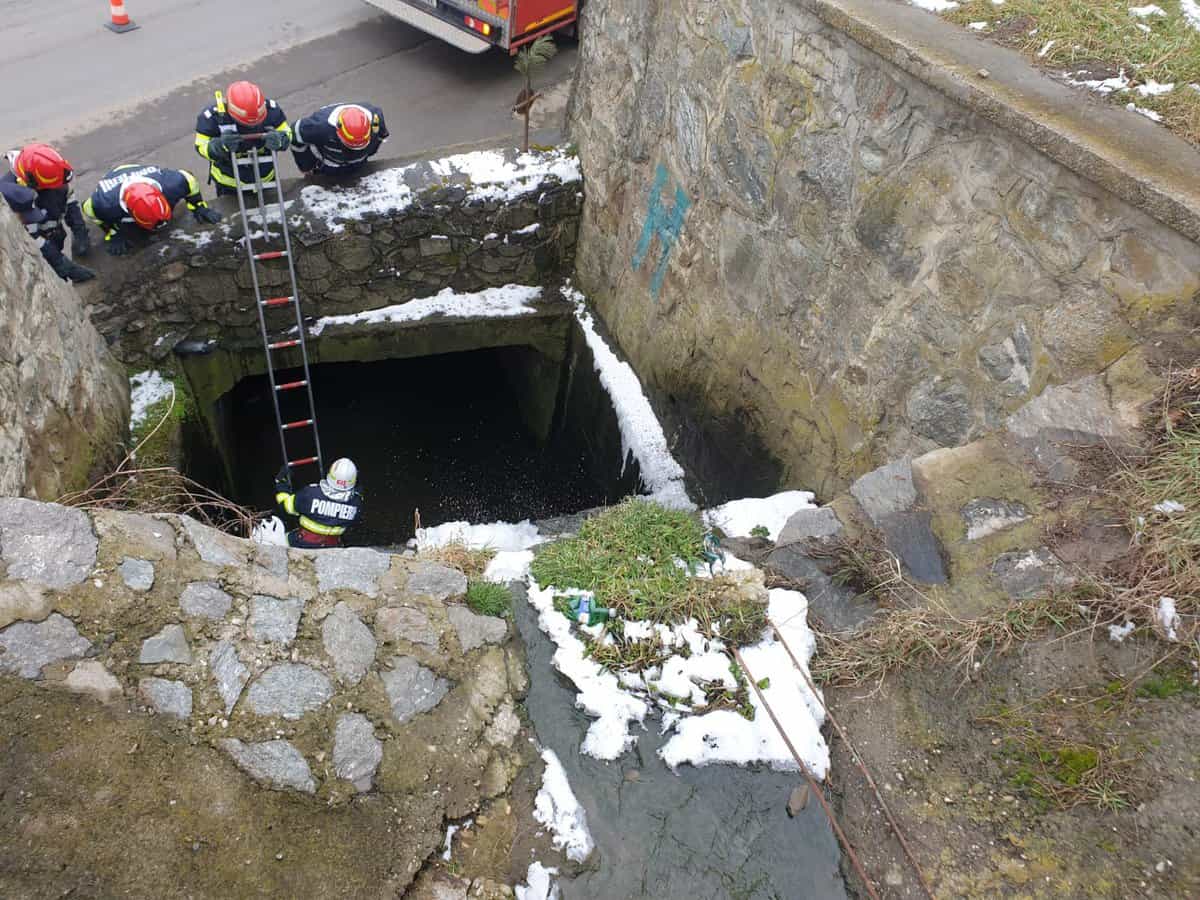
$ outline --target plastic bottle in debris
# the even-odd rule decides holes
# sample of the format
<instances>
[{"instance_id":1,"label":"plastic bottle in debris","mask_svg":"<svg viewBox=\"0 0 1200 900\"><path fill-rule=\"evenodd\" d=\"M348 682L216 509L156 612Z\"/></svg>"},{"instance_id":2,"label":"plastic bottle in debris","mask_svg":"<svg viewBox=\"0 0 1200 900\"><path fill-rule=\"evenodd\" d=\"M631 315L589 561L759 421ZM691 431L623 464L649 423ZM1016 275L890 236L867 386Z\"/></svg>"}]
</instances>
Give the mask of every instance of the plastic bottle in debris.
<instances>
[{"instance_id":1,"label":"plastic bottle in debris","mask_svg":"<svg viewBox=\"0 0 1200 900\"><path fill-rule=\"evenodd\" d=\"M586 594L567 597L567 616L583 625L593 626L607 621L612 613L609 609L597 604L593 594Z\"/></svg>"}]
</instances>

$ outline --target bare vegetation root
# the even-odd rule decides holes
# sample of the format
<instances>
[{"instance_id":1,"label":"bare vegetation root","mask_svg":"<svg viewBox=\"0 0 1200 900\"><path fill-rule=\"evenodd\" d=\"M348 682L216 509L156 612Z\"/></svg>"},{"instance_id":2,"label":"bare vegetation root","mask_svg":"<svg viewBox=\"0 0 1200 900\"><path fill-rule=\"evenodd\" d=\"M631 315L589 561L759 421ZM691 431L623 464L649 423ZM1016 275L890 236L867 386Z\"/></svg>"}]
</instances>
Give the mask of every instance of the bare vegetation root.
<instances>
[{"instance_id":1,"label":"bare vegetation root","mask_svg":"<svg viewBox=\"0 0 1200 900\"><path fill-rule=\"evenodd\" d=\"M140 468L133 465L139 450L148 444L175 412L176 404L173 394L159 421L124 458L113 471L84 490L68 494L58 499L60 504L86 510L104 509L149 514L170 513L189 516L207 525L240 537L250 538L255 524L264 516L228 499L182 474L174 466L158 465Z\"/></svg>"}]
</instances>

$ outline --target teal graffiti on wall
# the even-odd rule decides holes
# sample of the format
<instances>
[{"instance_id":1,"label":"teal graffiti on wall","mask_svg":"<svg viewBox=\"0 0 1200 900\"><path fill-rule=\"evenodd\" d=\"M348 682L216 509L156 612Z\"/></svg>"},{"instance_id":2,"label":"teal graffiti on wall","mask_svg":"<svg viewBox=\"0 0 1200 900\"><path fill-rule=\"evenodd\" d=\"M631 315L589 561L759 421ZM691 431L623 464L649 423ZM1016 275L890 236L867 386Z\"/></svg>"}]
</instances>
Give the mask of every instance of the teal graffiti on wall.
<instances>
[{"instance_id":1,"label":"teal graffiti on wall","mask_svg":"<svg viewBox=\"0 0 1200 900\"><path fill-rule=\"evenodd\" d=\"M651 294L657 298L666 275L670 255L680 235L686 214L691 204L691 200L681 187L675 186L673 207L668 208L664 202L664 195L669 194L667 169L660 163L657 168L655 178L649 197L647 214L642 233L632 259L632 266L635 271L640 270L650 252L654 238L658 239L657 258L651 282Z\"/></svg>"}]
</instances>

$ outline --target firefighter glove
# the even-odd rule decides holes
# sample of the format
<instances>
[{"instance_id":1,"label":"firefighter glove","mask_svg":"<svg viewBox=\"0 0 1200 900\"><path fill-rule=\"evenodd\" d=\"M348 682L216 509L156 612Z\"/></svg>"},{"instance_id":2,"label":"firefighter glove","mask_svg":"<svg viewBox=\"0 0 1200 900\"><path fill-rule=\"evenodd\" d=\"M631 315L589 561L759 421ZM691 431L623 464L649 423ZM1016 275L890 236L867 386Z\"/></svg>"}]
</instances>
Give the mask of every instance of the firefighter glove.
<instances>
[{"instance_id":1,"label":"firefighter glove","mask_svg":"<svg viewBox=\"0 0 1200 900\"><path fill-rule=\"evenodd\" d=\"M290 490L290 476L288 467L285 463L279 470L275 477L275 485L278 490Z\"/></svg>"},{"instance_id":2,"label":"firefighter glove","mask_svg":"<svg viewBox=\"0 0 1200 900\"><path fill-rule=\"evenodd\" d=\"M276 130L267 133L264 137L264 144L270 150L278 152L286 150L290 142L288 134L283 131Z\"/></svg>"},{"instance_id":3,"label":"firefighter glove","mask_svg":"<svg viewBox=\"0 0 1200 900\"><path fill-rule=\"evenodd\" d=\"M91 241L90 234L85 224L80 223L78 226L72 229L72 255L76 257L86 256L91 251Z\"/></svg>"},{"instance_id":4,"label":"firefighter glove","mask_svg":"<svg viewBox=\"0 0 1200 900\"><path fill-rule=\"evenodd\" d=\"M199 206L192 210L192 214L197 222L211 225L219 223L223 217L221 213L205 205Z\"/></svg>"},{"instance_id":5,"label":"firefighter glove","mask_svg":"<svg viewBox=\"0 0 1200 900\"><path fill-rule=\"evenodd\" d=\"M114 256L119 256L127 254L130 250L130 244L127 238L118 230L115 230L106 235L104 247L108 254Z\"/></svg>"},{"instance_id":6,"label":"firefighter glove","mask_svg":"<svg viewBox=\"0 0 1200 900\"><path fill-rule=\"evenodd\" d=\"M227 145L224 137L218 136L210 140L207 146L207 150L209 159L215 161L228 161L230 158L230 149Z\"/></svg>"}]
</instances>

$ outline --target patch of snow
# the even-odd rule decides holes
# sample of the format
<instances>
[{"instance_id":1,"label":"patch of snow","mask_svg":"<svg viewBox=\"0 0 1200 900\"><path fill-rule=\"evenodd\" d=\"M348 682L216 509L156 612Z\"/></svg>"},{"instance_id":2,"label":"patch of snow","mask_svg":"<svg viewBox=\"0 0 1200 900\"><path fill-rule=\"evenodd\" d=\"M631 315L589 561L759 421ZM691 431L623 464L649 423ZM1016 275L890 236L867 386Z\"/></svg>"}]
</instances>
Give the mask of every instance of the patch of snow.
<instances>
[{"instance_id":1,"label":"patch of snow","mask_svg":"<svg viewBox=\"0 0 1200 900\"><path fill-rule=\"evenodd\" d=\"M1126 105L1126 109L1137 113L1155 122L1162 122L1162 116L1157 112L1148 108L1140 107L1131 102Z\"/></svg>"},{"instance_id":2,"label":"patch of snow","mask_svg":"<svg viewBox=\"0 0 1200 900\"><path fill-rule=\"evenodd\" d=\"M617 678L587 656L585 644L572 632L570 620L554 608L554 596L564 592L552 586L541 589L531 577L529 581L529 602L538 613L540 629L558 646L552 659L554 667L574 684L577 690L576 706L595 719L590 726L582 744L581 753L603 760L615 760L635 742L629 731L631 722L642 723L649 710L647 703L622 688Z\"/></svg>"},{"instance_id":3,"label":"patch of snow","mask_svg":"<svg viewBox=\"0 0 1200 900\"><path fill-rule=\"evenodd\" d=\"M1182 623L1176 609L1176 599L1164 596L1160 598L1156 614L1156 620L1163 630L1168 640L1173 641L1178 641L1177 629Z\"/></svg>"},{"instance_id":4,"label":"patch of snow","mask_svg":"<svg viewBox=\"0 0 1200 900\"><path fill-rule=\"evenodd\" d=\"M1111 78L1100 80L1076 79L1068 73L1066 77L1067 83L1073 86L1080 86L1101 94L1108 94L1127 90L1130 86L1130 81L1122 68L1118 75Z\"/></svg>"},{"instance_id":5,"label":"patch of snow","mask_svg":"<svg viewBox=\"0 0 1200 900\"><path fill-rule=\"evenodd\" d=\"M910 4L925 10L938 13L952 10L957 8L960 4L954 0L909 0Z\"/></svg>"},{"instance_id":6,"label":"patch of snow","mask_svg":"<svg viewBox=\"0 0 1200 900\"><path fill-rule=\"evenodd\" d=\"M1169 93L1175 89L1175 83L1167 83L1169 84L1158 83L1152 79L1138 86L1134 89L1142 96L1156 96Z\"/></svg>"},{"instance_id":7,"label":"patch of snow","mask_svg":"<svg viewBox=\"0 0 1200 900\"><path fill-rule=\"evenodd\" d=\"M1119 626L1114 624L1108 625L1109 639L1115 643L1121 643L1137 628L1133 622L1126 621L1124 625Z\"/></svg>"},{"instance_id":8,"label":"patch of snow","mask_svg":"<svg viewBox=\"0 0 1200 900\"><path fill-rule=\"evenodd\" d=\"M537 311L530 304L541 296L541 287L507 285L502 287L486 289L476 293L458 293L449 287L431 297L414 299L405 303L346 315L321 317L310 329L311 336L319 336L328 326L373 324L386 322L395 323L420 320L434 316L502 318L531 314Z\"/></svg>"},{"instance_id":9,"label":"patch of snow","mask_svg":"<svg viewBox=\"0 0 1200 900\"><path fill-rule=\"evenodd\" d=\"M1046 42L1038 52L1037 55L1038 58L1044 58L1056 44L1058 41L1053 39Z\"/></svg>"},{"instance_id":10,"label":"patch of snow","mask_svg":"<svg viewBox=\"0 0 1200 900\"><path fill-rule=\"evenodd\" d=\"M131 399L131 417L130 424L131 430L137 428L146 420L150 407L163 400L173 396L175 389L173 383L155 370L145 370L130 377Z\"/></svg>"},{"instance_id":11,"label":"patch of snow","mask_svg":"<svg viewBox=\"0 0 1200 900\"><path fill-rule=\"evenodd\" d=\"M1149 26L1142 23L1134 23L1137 28L1145 33L1150 33L1153 31Z\"/></svg>"},{"instance_id":12,"label":"patch of snow","mask_svg":"<svg viewBox=\"0 0 1200 900\"><path fill-rule=\"evenodd\" d=\"M1129 8L1129 14L1138 18L1147 18L1151 16L1155 16L1166 17L1166 12L1160 7L1153 4L1142 6Z\"/></svg>"},{"instance_id":13,"label":"patch of snow","mask_svg":"<svg viewBox=\"0 0 1200 900\"><path fill-rule=\"evenodd\" d=\"M170 241L174 242L187 244L197 249L203 248L207 246L213 241L216 231L211 229L196 233L192 233L179 230L171 231L168 236ZM162 250L167 251L166 246Z\"/></svg>"},{"instance_id":14,"label":"patch of snow","mask_svg":"<svg viewBox=\"0 0 1200 900\"><path fill-rule=\"evenodd\" d=\"M287 531L285 523L277 516L273 515L255 524L252 530L251 540L260 544L283 546L288 546Z\"/></svg>"},{"instance_id":15,"label":"patch of snow","mask_svg":"<svg viewBox=\"0 0 1200 900\"><path fill-rule=\"evenodd\" d=\"M520 551L527 550L541 542L537 528L529 519L516 523L498 522L487 524L472 525L464 521L451 522L417 530L415 545L418 550L434 549L453 543L461 543L472 549L492 549L498 551Z\"/></svg>"},{"instance_id":16,"label":"patch of snow","mask_svg":"<svg viewBox=\"0 0 1200 900\"><path fill-rule=\"evenodd\" d=\"M570 860L581 863L587 859L594 849L594 842L588 828L586 812L575 796L561 762L552 750L544 749L541 754L546 766L541 787L535 799L534 818L552 833L554 847L563 851Z\"/></svg>"},{"instance_id":17,"label":"patch of snow","mask_svg":"<svg viewBox=\"0 0 1200 900\"><path fill-rule=\"evenodd\" d=\"M483 574L483 578L487 581L503 583L514 581L523 581L528 575L534 555L532 550L519 550L515 551L500 551L488 564Z\"/></svg>"},{"instance_id":18,"label":"patch of snow","mask_svg":"<svg viewBox=\"0 0 1200 900\"><path fill-rule=\"evenodd\" d=\"M987 21L970 22L967 27L972 30L979 31L986 30L991 24Z\"/></svg>"},{"instance_id":19,"label":"patch of snow","mask_svg":"<svg viewBox=\"0 0 1200 900\"><path fill-rule=\"evenodd\" d=\"M574 304L577 319L594 358L594 365L600 381L610 398L617 416L622 439L622 452L626 460L632 455L639 465L642 484L648 490L651 499L669 508L694 509L695 505L687 495L682 468L671 454L664 432L645 395L637 375L630 365L620 360L596 330L593 318L586 308L583 295L568 285L562 289L563 296Z\"/></svg>"},{"instance_id":20,"label":"patch of snow","mask_svg":"<svg viewBox=\"0 0 1200 900\"><path fill-rule=\"evenodd\" d=\"M520 229L510 232L513 234L520 235L536 233L541 227L540 223L535 223Z\"/></svg>"},{"instance_id":21,"label":"patch of snow","mask_svg":"<svg viewBox=\"0 0 1200 900\"><path fill-rule=\"evenodd\" d=\"M499 233L489 233L484 236L483 240L487 241L488 240L494 240L499 238Z\"/></svg>"},{"instance_id":22,"label":"patch of snow","mask_svg":"<svg viewBox=\"0 0 1200 900\"><path fill-rule=\"evenodd\" d=\"M767 527L771 541L777 540L779 534L790 517L800 509L815 508L815 494L805 491L786 491L764 498L749 498L731 501L704 512L705 524L721 528L728 535L734 537L750 537L752 529L758 526Z\"/></svg>"},{"instance_id":23,"label":"patch of snow","mask_svg":"<svg viewBox=\"0 0 1200 900\"><path fill-rule=\"evenodd\" d=\"M1195 29L1200 30L1200 4L1195 0L1180 0L1181 11L1188 23Z\"/></svg>"},{"instance_id":24,"label":"patch of snow","mask_svg":"<svg viewBox=\"0 0 1200 900\"><path fill-rule=\"evenodd\" d=\"M1174 500L1168 499L1153 506L1153 511L1166 515L1171 515L1181 513L1186 511L1186 507L1182 504Z\"/></svg>"},{"instance_id":25,"label":"patch of snow","mask_svg":"<svg viewBox=\"0 0 1200 900\"><path fill-rule=\"evenodd\" d=\"M436 175L445 178L461 175L468 179L468 199L474 201L511 200L532 190L547 178L554 177L565 183L580 181L582 177L578 159L561 149L548 152L524 154L509 162L500 151L488 150L457 155L434 161L429 164ZM411 207L416 195L405 179L421 162L407 166L375 172L361 179L353 186L330 188L314 185L305 186L300 193L300 200L315 217L321 220L331 234L343 233L346 221L370 215L393 215Z\"/></svg>"},{"instance_id":26,"label":"patch of snow","mask_svg":"<svg viewBox=\"0 0 1200 900\"><path fill-rule=\"evenodd\" d=\"M452 843L454 835L462 828L457 825L451 824L448 825L444 843L444 848L441 857L443 861L450 861L452 856Z\"/></svg>"},{"instance_id":27,"label":"patch of snow","mask_svg":"<svg viewBox=\"0 0 1200 900\"><path fill-rule=\"evenodd\" d=\"M559 900L561 894L552 877L558 874L557 869L544 867L540 862L534 861L529 867L526 877L526 883L515 887L516 900Z\"/></svg>"},{"instance_id":28,"label":"patch of snow","mask_svg":"<svg viewBox=\"0 0 1200 900\"><path fill-rule=\"evenodd\" d=\"M733 711L723 710L681 720L674 735L658 752L671 769L685 763L700 766L721 763L743 765L763 762L778 770L795 771L798 767L787 746L753 688L749 696L756 712L753 722ZM748 670L747 676L759 681L770 679L763 693L806 767L819 779L825 778L829 768L829 751L820 730L825 717L820 701L814 696L780 641L772 634L755 645L741 650ZM815 648L815 639L807 624L807 599L798 592L774 588L769 593L769 616L806 670Z\"/></svg>"}]
</instances>

